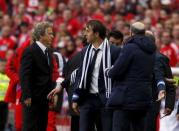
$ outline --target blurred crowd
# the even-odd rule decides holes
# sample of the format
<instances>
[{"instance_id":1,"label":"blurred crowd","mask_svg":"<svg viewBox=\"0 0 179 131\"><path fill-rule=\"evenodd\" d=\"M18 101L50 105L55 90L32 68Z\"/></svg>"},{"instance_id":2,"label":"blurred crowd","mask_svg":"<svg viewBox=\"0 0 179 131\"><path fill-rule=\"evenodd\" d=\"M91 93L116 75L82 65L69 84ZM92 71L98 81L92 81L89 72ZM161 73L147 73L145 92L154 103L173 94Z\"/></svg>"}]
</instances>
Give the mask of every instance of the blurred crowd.
<instances>
[{"instance_id":1,"label":"blurred crowd","mask_svg":"<svg viewBox=\"0 0 179 131\"><path fill-rule=\"evenodd\" d=\"M85 44L84 41L83 33L86 22L92 19L96 19L101 21L106 26L109 31L113 30L117 30L121 32L124 36L124 42L130 35L130 25L136 21L142 21L145 25L147 30L151 30L155 35L156 39L156 43L160 52L166 55L170 60L170 67L177 67L179 63L179 0L0 0L0 59L8 60L17 50L28 43L32 40L31 32L35 24L42 21L48 21L53 23L54 29L54 40L52 46L56 51L61 53L63 57L67 60L72 58L75 54L81 50Z\"/></svg>"},{"instance_id":2,"label":"blurred crowd","mask_svg":"<svg viewBox=\"0 0 179 131\"><path fill-rule=\"evenodd\" d=\"M157 45L160 46L161 52L168 56L170 59L170 65L174 68L177 64L178 59L177 57L178 53L179 37L179 0L0 0L0 58L8 58L13 52L25 42L31 38L31 29L33 25L40 21L49 21L53 23L55 32L55 36L53 44L53 48L58 49L66 58L70 58L75 52L80 50L83 46L83 39L81 35L83 31L84 24L91 19L97 19L103 22L109 30L113 29L121 31L124 35L124 40L129 36L130 24L136 21L143 21L147 27L148 30L152 30L155 34L157 39Z\"/></svg>"}]
</instances>

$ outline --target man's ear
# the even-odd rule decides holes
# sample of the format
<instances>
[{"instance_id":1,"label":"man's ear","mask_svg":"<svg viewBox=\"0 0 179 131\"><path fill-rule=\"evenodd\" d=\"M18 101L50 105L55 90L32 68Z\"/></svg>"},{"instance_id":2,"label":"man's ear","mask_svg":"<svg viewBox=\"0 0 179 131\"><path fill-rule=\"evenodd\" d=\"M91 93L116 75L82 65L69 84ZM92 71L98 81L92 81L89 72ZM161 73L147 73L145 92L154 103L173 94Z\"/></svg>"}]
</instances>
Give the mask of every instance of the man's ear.
<instances>
[{"instance_id":1,"label":"man's ear","mask_svg":"<svg viewBox=\"0 0 179 131\"><path fill-rule=\"evenodd\" d=\"M96 39L97 38L99 37L99 32L95 32Z\"/></svg>"}]
</instances>

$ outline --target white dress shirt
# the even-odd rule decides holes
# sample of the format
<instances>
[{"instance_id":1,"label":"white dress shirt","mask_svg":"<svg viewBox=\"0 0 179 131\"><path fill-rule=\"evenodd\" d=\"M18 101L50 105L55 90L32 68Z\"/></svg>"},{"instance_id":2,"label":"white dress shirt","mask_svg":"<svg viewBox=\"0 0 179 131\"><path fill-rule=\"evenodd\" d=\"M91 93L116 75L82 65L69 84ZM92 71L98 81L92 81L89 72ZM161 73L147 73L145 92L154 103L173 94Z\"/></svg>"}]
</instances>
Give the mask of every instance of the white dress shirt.
<instances>
[{"instance_id":1,"label":"white dress shirt","mask_svg":"<svg viewBox=\"0 0 179 131\"><path fill-rule=\"evenodd\" d=\"M47 47L43 45L40 41L36 41L37 44L43 52L45 55L45 51Z\"/></svg>"},{"instance_id":2,"label":"white dress shirt","mask_svg":"<svg viewBox=\"0 0 179 131\"><path fill-rule=\"evenodd\" d=\"M99 93L98 87L98 83L99 71L102 58L103 50L103 44L101 44L97 49L92 45L92 48L96 49L95 50L100 49L97 55L96 62L95 60L95 64L92 74L92 80L90 84L91 84L91 86L89 92L94 94L95 93ZM94 56L95 51L93 50L92 55Z\"/></svg>"},{"instance_id":3,"label":"white dress shirt","mask_svg":"<svg viewBox=\"0 0 179 131\"><path fill-rule=\"evenodd\" d=\"M175 106L174 109L170 115L162 118L161 120L160 118L160 131L179 131L179 121L177 121L176 116L177 111L177 107L179 103L179 100L175 102ZM163 116L163 114L165 106L165 102L164 99L161 103L161 108L160 115Z\"/></svg>"}]
</instances>

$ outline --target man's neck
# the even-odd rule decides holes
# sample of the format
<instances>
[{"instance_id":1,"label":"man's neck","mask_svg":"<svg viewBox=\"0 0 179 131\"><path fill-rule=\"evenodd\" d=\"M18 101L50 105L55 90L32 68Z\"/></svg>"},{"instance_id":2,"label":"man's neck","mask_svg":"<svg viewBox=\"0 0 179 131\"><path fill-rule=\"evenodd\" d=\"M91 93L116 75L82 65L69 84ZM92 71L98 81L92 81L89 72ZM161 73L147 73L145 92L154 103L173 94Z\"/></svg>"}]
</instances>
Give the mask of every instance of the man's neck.
<instances>
[{"instance_id":1,"label":"man's neck","mask_svg":"<svg viewBox=\"0 0 179 131\"><path fill-rule=\"evenodd\" d=\"M47 48L48 48L44 41L43 40L39 40L39 42L45 46Z\"/></svg>"},{"instance_id":2,"label":"man's neck","mask_svg":"<svg viewBox=\"0 0 179 131\"><path fill-rule=\"evenodd\" d=\"M101 45L103 41L103 39L98 39L100 40L96 40L93 44L93 45L96 49L99 48L100 44Z\"/></svg>"}]
</instances>

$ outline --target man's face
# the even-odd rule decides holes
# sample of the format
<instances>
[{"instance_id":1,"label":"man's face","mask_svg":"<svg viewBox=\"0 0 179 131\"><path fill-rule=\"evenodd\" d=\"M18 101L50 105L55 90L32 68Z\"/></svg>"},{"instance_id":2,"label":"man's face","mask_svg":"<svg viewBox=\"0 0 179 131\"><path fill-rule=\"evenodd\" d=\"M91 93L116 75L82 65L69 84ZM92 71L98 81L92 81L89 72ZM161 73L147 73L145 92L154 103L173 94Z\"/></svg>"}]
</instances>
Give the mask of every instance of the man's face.
<instances>
[{"instance_id":1,"label":"man's face","mask_svg":"<svg viewBox=\"0 0 179 131\"><path fill-rule=\"evenodd\" d=\"M7 37L9 36L11 31L10 27L7 26L3 28L2 31L2 36Z\"/></svg>"},{"instance_id":2,"label":"man's face","mask_svg":"<svg viewBox=\"0 0 179 131\"><path fill-rule=\"evenodd\" d=\"M163 44L170 44L171 40L170 34L167 32L163 32L162 36L162 40L161 38Z\"/></svg>"},{"instance_id":3,"label":"man's face","mask_svg":"<svg viewBox=\"0 0 179 131\"><path fill-rule=\"evenodd\" d=\"M117 39L113 37L110 37L109 40L110 43L116 45L117 46L121 46L122 44L122 40L121 39Z\"/></svg>"},{"instance_id":4,"label":"man's face","mask_svg":"<svg viewBox=\"0 0 179 131\"><path fill-rule=\"evenodd\" d=\"M91 26L87 26L89 27L86 27L85 34L87 41L87 42L91 43L95 42L97 37L96 36L96 35L93 31Z\"/></svg>"},{"instance_id":5,"label":"man's face","mask_svg":"<svg viewBox=\"0 0 179 131\"><path fill-rule=\"evenodd\" d=\"M51 47L53 40L54 36L52 27L50 27L46 29L46 32L44 36L42 36L42 39L45 46L50 47Z\"/></svg>"},{"instance_id":6,"label":"man's face","mask_svg":"<svg viewBox=\"0 0 179 131\"><path fill-rule=\"evenodd\" d=\"M179 39L179 25L175 25L173 28L173 32L171 33L173 33L173 37L176 39Z\"/></svg>"}]
</instances>

